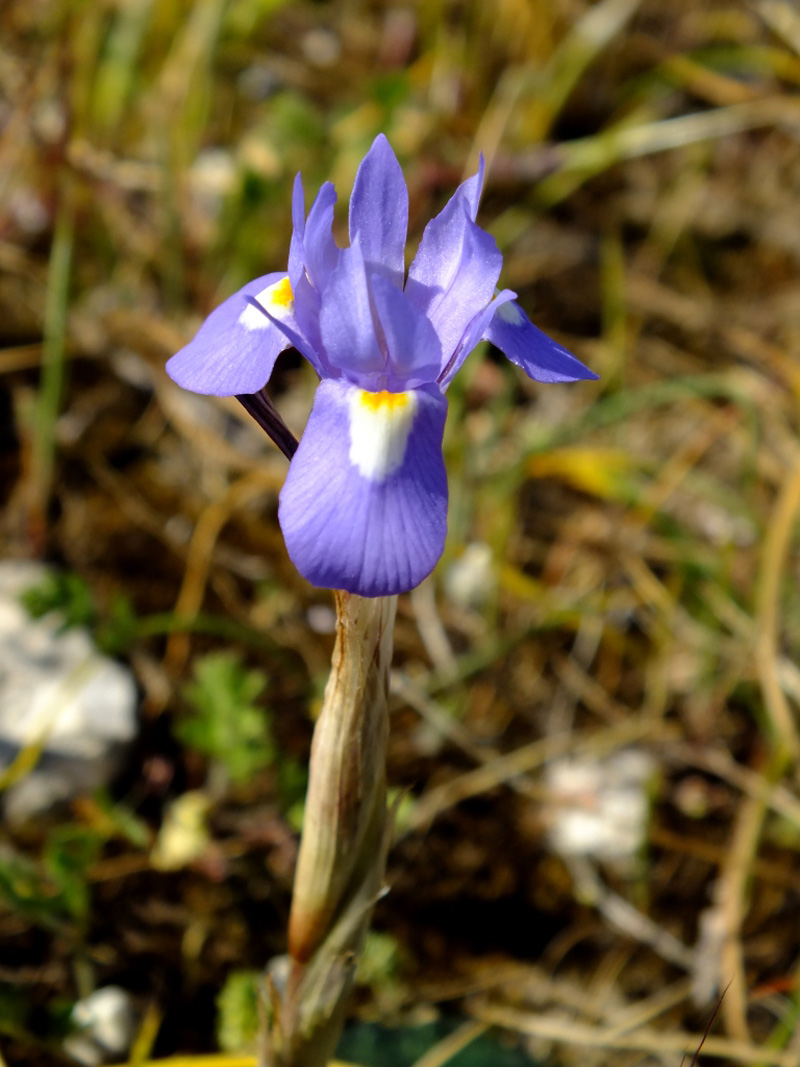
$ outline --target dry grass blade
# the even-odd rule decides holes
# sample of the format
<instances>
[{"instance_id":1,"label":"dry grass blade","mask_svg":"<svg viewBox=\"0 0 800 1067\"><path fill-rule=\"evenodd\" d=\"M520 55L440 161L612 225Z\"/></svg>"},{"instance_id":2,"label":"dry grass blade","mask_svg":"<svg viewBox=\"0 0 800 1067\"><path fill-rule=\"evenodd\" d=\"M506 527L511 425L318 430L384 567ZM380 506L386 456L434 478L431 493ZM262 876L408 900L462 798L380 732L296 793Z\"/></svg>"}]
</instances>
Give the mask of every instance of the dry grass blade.
<instances>
[{"instance_id":1,"label":"dry grass blade","mask_svg":"<svg viewBox=\"0 0 800 1067\"><path fill-rule=\"evenodd\" d=\"M630 720L583 737L570 732L540 740L488 761L482 766L428 791L418 801L407 823L408 830L425 830L436 817L449 808L467 799L501 786L559 756L571 752L601 753L646 737L663 740L670 736L671 731L650 721Z\"/></svg>"},{"instance_id":2,"label":"dry grass blade","mask_svg":"<svg viewBox=\"0 0 800 1067\"><path fill-rule=\"evenodd\" d=\"M768 528L764 545L757 617L757 630L756 661L767 710L776 739L786 757L796 761L800 755L800 739L794 717L783 690L779 675L779 621L781 578L793 529L800 509L800 461L788 472Z\"/></svg>"},{"instance_id":3,"label":"dry grass blade","mask_svg":"<svg viewBox=\"0 0 800 1067\"><path fill-rule=\"evenodd\" d=\"M782 37L791 48L800 55L800 13L794 5L785 0L756 0L754 8L775 33Z\"/></svg>"},{"instance_id":4,"label":"dry grass blade","mask_svg":"<svg viewBox=\"0 0 800 1067\"><path fill-rule=\"evenodd\" d=\"M508 68L498 81L490 102L476 130L471 156L475 158L480 151L485 155L489 171L508 124L523 97L530 97L535 118L530 119L530 136L535 142L545 138L574 88L598 54L618 35L640 6L642 0L602 0L589 8L583 16L575 21L554 52L545 70L533 74L527 69Z\"/></svg>"},{"instance_id":5,"label":"dry grass blade","mask_svg":"<svg viewBox=\"0 0 800 1067\"><path fill-rule=\"evenodd\" d=\"M270 477L268 472L256 469L235 482L221 499L208 506L198 520L190 543L183 582L175 607L176 615L190 619L197 615L201 607L215 546L222 529L238 508L246 505L270 491L276 492L280 484ZM175 633L170 637L165 658L171 670L177 671L184 663L189 651L189 639L187 635Z\"/></svg>"},{"instance_id":6,"label":"dry grass blade","mask_svg":"<svg viewBox=\"0 0 800 1067\"><path fill-rule=\"evenodd\" d=\"M742 943L742 928L748 907L747 891L752 875L753 861L757 853L766 807L762 798L745 797L740 801L727 860L722 871L717 891L717 901L723 929L720 959L720 985L727 982L727 991L720 1007L729 1032L737 1041L750 1042L750 1033L747 1018L747 984Z\"/></svg>"},{"instance_id":7,"label":"dry grass blade","mask_svg":"<svg viewBox=\"0 0 800 1067\"><path fill-rule=\"evenodd\" d=\"M471 1012L481 1021L555 1043L596 1049L629 1050L644 1053L682 1055L703 1045L704 1056L745 1064L763 1064L767 1067L796 1067L797 1059L796 1053L709 1035L703 1043L703 1034L669 1031L639 1030L621 1036L603 1027L594 1027L565 1018L544 1015L537 1017L515 1010L492 1005L472 1005Z\"/></svg>"},{"instance_id":8,"label":"dry grass blade","mask_svg":"<svg viewBox=\"0 0 800 1067\"><path fill-rule=\"evenodd\" d=\"M210 1054L211 1055L179 1056L149 1060L137 1063L135 1067L257 1067L256 1057L252 1055ZM328 1067L358 1067L360 1066L333 1059ZM130 1060L126 1063L115 1065L115 1067L132 1067Z\"/></svg>"},{"instance_id":9,"label":"dry grass blade","mask_svg":"<svg viewBox=\"0 0 800 1067\"><path fill-rule=\"evenodd\" d=\"M552 205L573 193L582 181L621 162L735 135L756 129L783 125L794 126L800 118L800 102L783 96L774 96L653 122L639 122L629 119L596 135L567 142L558 147L560 163L554 174L539 183L537 193L543 203Z\"/></svg>"},{"instance_id":10,"label":"dry grass blade","mask_svg":"<svg viewBox=\"0 0 800 1067\"><path fill-rule=\"evenodd\" d=\"M639 125L622 127L592 138L569 142L564 148L566 159L565 170L597 169L601 165L675 149L698 142L730 136L750 130L784 123L795 124L800 117L800 101L791 101L782 96L769 98Z\"/></svg>"},{"instance_id":11,"label":"dry grass blade","mask_svg":"<svg viewBox=\"0 0 800 1067\"><path fill-rule=\"evenodd\" d=\"M413 1067L444 1067L454 1057L488 1030L488 1025L481 1022L466 1022L451 1034L444 1038L414 1063Z\"/></svg>"}]
</instances>

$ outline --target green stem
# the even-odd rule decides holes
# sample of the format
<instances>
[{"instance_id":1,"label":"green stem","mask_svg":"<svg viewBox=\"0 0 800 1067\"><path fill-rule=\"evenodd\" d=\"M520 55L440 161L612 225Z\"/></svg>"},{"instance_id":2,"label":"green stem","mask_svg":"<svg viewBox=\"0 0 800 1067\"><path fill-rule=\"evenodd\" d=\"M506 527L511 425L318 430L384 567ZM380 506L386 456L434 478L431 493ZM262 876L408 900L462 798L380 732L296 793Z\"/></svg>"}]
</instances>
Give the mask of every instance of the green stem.
<instances>
[{"instance_id":1,"label":"green stem","mask_svg":"<svg viewBox=\"0 0 800 1067\"><path fill-rule=\"evenodd\" d=\"M58 212L48 268L41 375L35 409L33 432L33 498L30 515L31 531L34 542L41 551L43 546L47 507L52 490L56 442L56 427L63 395L65 373L68 302L74 240L74 199L71 183L67 183L64 188Z\"/></svg>"}]
</instances>

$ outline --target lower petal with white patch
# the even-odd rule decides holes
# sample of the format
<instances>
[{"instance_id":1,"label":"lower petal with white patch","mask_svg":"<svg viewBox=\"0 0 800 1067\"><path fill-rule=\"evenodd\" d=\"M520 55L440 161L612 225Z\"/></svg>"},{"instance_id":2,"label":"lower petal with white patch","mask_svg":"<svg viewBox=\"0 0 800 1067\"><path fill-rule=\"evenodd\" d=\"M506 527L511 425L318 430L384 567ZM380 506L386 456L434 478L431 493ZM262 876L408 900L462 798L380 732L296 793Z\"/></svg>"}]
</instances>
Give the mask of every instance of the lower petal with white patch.
<instances>
[{"instance_id":1,"label":"lower petal with white patch","mask_svg":"<svg viewBox=\"0 0 800 1067\"><path fill-rule=\"evenodd\" d=\"M446 532L447 484L442 452L442 439L447 407L445 398L434 385L402 393L368 392L340 379L321 381L309 420L280 496L279 518L289 554L300 573L316 586L343 589L366 596L390 595L412 589L430 573L443 551Z\"/></svg>"},{"instance_id":2,"label":"lower petal with white patch","mask_svg":"<svg viewBox=\"0 0 800 1067\"><path fill-rule=\"evenodd\" d=\"M381 483L402 466L419 403L415 392L390 393L385 391L371 392L358 389L351 389L348 402L350 424L349 429L349 459L363 477L371 481Z\"/></svg>"},{"instance_id":3,"label":"lower petal with white patch","mask_svg":"<svg viewBox=\"0 0 800 1067\"><path fill-rule=\"evenodd\" d=\"M291 344L281 331L249 301L274 302L283 307L292 297L286 273L274 273L256 279L228 299L211 313L200 328L194 339L169 360L166 366L168 374L178 385L195 392L220 396L256 393L266 384L272 372L277 356Z\"/></svg>"}]
</instances>

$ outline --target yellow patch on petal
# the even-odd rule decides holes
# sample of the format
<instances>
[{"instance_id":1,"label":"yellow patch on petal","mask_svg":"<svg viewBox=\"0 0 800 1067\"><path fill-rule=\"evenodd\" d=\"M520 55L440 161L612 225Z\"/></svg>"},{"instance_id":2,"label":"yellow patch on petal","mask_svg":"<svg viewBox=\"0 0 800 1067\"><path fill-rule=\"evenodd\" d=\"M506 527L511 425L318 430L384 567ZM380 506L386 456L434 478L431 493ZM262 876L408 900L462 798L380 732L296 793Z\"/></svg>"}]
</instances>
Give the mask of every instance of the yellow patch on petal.
<instances>
[{"instance_id":1,"label":"yellow patch on petal","mask_svg":"<svg viewBox=\"0 0 800 1067\"><path fill-rule=\"evenodd\" d=\"M405 457L408 440L418 406L418 400L414 391L397 393L385 391L375 392L355 390L351 396L349 405L350 427L350 440L349 459L363 476L371 481L383 481L401 466Z\"/></svg>"},{"instance_id":2,"label":"yellow patch on petal","mask_svg":"<svg viewBox=\"0 0 800 1067\"><path fill-rule=\"evenodd\" d=\"M266 299L268 303L275 307L288 308L293 304L293 294L290 280L288 276L264 290L257 299L262 302L262 297Z\"/></svg>"},{"instance_id":3,"label":"yellow patch on petal","mask_svg":"<svg viewBox=\"0 0 800 1067\"><path fill-rule=\"evenodd\" d=\"M394 393L384 390L377 392L362 391L360 391L360 403L365 407L373 411L377 411L383 409L393 409L405 407L409 401L409 394L405 393Z\"/></svg>"},{"instance_id":4,"label":"yellow patch on petal","mask_svg":"<svg viewBox=\"0 0 800 1067\"><path fill-rule=\"evenodd\" d=\"M281 318L284 313L293 309L293 295L290 280L286 277L267 287L257 294L254 299L267 311L277 318ZM239 318L239 324L250 330L262 329L271 325L269 319L250 303L248 303Z\"/></svg>"}]
</instances>

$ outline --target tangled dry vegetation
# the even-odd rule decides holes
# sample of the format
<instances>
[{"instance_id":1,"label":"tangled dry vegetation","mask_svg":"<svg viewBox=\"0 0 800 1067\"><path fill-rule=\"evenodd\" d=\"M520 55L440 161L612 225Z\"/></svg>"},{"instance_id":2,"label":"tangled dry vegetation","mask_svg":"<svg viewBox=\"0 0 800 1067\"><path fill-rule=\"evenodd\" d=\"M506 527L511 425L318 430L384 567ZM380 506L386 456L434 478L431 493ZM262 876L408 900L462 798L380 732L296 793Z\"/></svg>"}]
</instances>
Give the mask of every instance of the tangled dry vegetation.
<instances>
[{"instance_id":1,"label":"tangled dry vegetation","mask_svg":"<svg viewBox=\"0 0 800 1067\"><path fill-rule=\"evenodd\" d=\"M391 139L410 179L412 238L482 149L490 172L481 216L506 255L504 278L534 319L602 375L599 383L541 387L480 353L453 390L446 447L452 492L448 552L431 582L400 602L389 775L399 794L398 836L375 926L395 952L363 985L359 1012L390 1022L450 1011L518 1036L534 1055L558 1064L677 1064L695 1049L722 995L701 1059L786 1067L800 1065L800 669L797 517L800 506L800 15L792 0L540 0L290 3L273 0L6 0L0 8L0 323L2 556L44 558L87 584L107 643L134 671L141 690L141 738L107 797L83 796L45 818L1 830L4 857L25 857L32 879L24 893L0 876L0 1045L9 1065L52 1062L58 1054L57 1006L110 982L132 991L141 1010L140 1056L215 1049L214 997L232 971L259 967L282 946L310 721L330 659L330 596L305 585L288 563L274 516L286 462L235 403L181 394L162 367L214 304L250 277L285 265L291 179L300 168L310 189L330 176L346 192L357 161L379 129ZM252 775L214 774L222 753L184 740L191 666L218 649L234 649L265 676L260 704L273 726L273 752ZM157 862L168 816L186 795L204 798L201 843L184 863ZM273 396L298 435L314 393L311 373L290 355L281 364ZM65 905L52 861L53 834L67 830L93 843L82 864L68 852L81 894Z\"/></svg>"}]
</instances>

